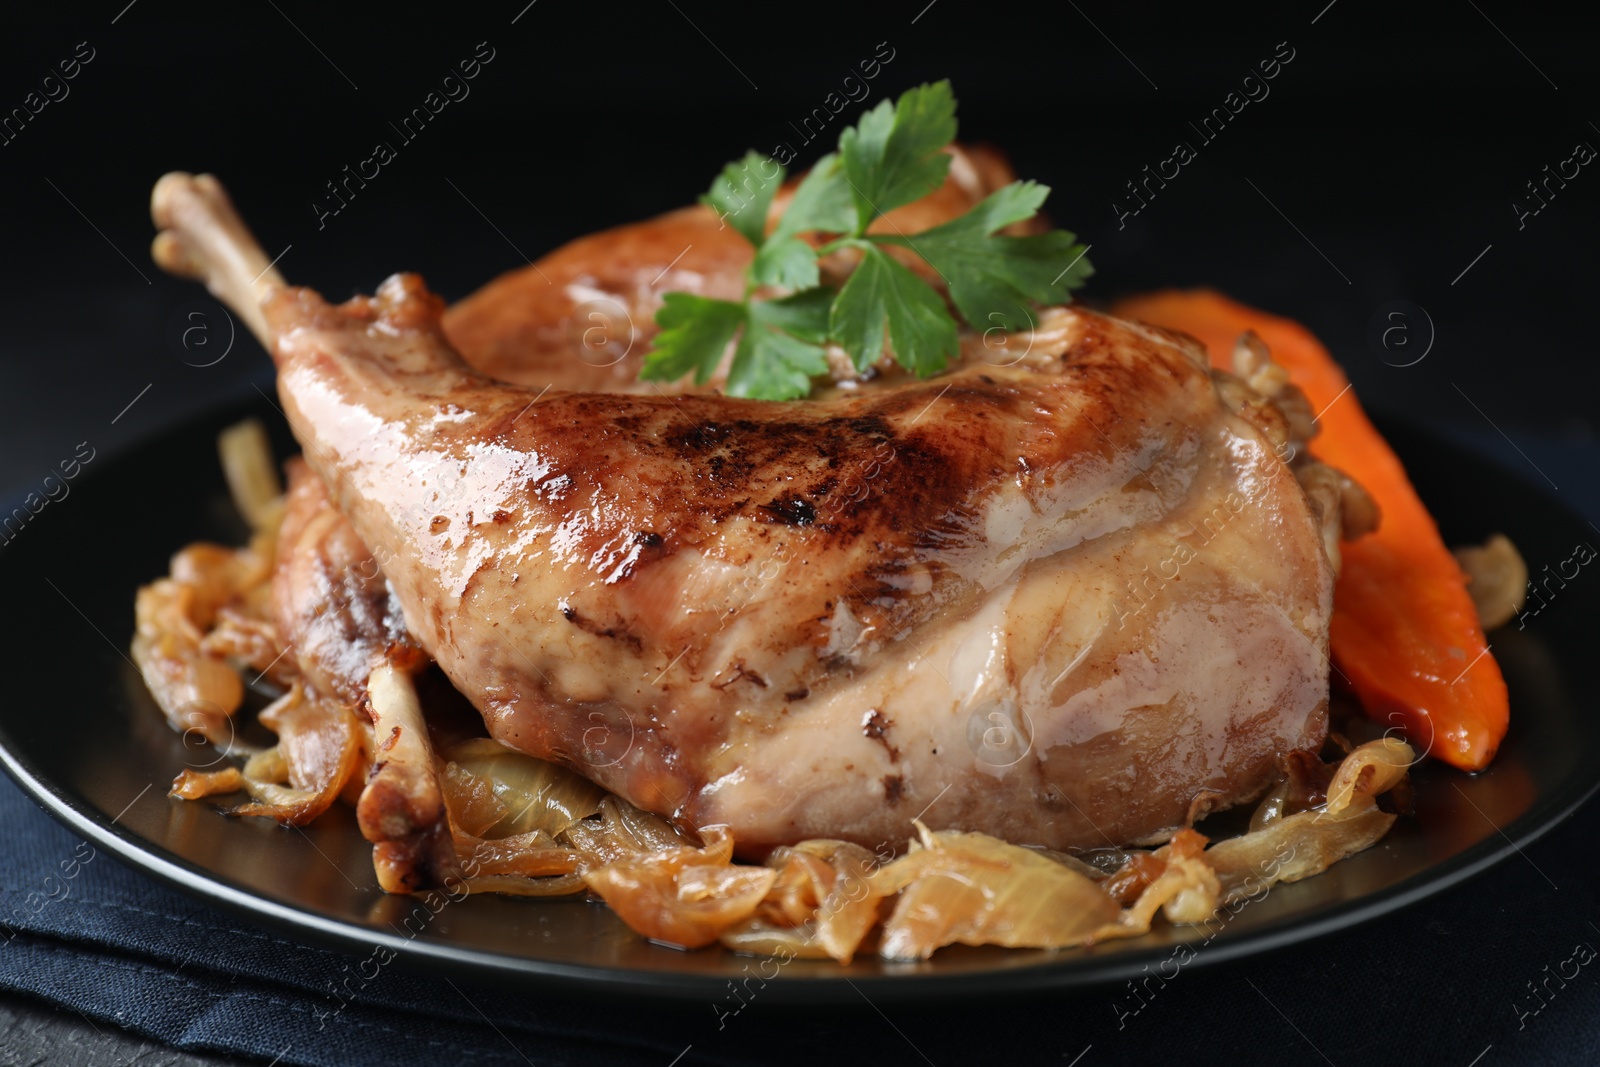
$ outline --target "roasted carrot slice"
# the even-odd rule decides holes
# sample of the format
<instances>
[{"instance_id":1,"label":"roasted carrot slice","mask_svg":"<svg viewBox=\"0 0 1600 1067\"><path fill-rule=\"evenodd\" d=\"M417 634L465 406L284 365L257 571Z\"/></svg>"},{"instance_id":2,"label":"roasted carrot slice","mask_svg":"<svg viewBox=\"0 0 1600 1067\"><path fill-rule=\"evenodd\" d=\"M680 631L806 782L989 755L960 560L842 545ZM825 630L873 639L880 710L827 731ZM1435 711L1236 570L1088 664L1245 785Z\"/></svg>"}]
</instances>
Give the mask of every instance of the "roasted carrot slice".
<instances>
[{"instance_id":1,"label":"roasted carrot slice","mask_svg":"<svg viewBox=\"0 0 1600 1067\"><path fill-rule=\"evenodd\" d=\"M1169 290L1127 298L1116 305L1114 313L1187 333L1207 346L1213 365L1229 370L1235 341L1247 329L1255 331L1309 399L1321 429L1310 449L1318 458L1348 473L1365 487L1382 509L1379 530L1342 546L1343 568L1336 587L1331 631L1332 660L1371 718L1387 726L1398 726L1430 754L1466 771L1482 770L1491 760L1508 727L1508 687L1486 641L1462 572L1395 455L1365 415L1340 367L1311 333L1297 323L1247 307L1211 290Z\"/></svg>"}]
</instances>

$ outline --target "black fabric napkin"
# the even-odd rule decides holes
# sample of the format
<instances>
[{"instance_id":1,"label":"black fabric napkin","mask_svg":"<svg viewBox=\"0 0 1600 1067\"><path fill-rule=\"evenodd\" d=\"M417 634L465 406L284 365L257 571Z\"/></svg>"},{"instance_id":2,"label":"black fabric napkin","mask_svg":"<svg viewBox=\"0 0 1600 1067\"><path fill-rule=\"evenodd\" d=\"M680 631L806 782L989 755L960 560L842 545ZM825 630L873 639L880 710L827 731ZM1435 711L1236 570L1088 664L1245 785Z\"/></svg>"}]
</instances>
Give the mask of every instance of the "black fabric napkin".
<instances>
[{"instance_id":1,"label":"black fabric napkin","mask_svg":"<svg viewBox=\"0 0 1600 1067\"><path fill-rule=\"evenodd\" d=\"M244 921L121 866L57 825L9 782L0 783L0 985L185 1049L226 1051L284 1064L339 1065L442 1063L501 1065L924 1063L1052 1063L1073 1067L1137 1061L1246 1064L1411 1062L1473 1067L1518 1063L1600 1063L1599 805L1592 803L1539 843L1460 888L1394 915L1287 950L1222 966L1188 966L1136 1004L1126 989L951 1003L788 1008L755 1000L734 1016L725 1004L636 1002L574 988L564 993L488 987L390 968L352 994L342 984L362 961ZM1521 441L1533 460L1562 486L1561 496L1592 520L1600 520L1600 449ZM1494 438L1473 436L1473 446L1523 462Z\"/></svg>"}]
</instances>

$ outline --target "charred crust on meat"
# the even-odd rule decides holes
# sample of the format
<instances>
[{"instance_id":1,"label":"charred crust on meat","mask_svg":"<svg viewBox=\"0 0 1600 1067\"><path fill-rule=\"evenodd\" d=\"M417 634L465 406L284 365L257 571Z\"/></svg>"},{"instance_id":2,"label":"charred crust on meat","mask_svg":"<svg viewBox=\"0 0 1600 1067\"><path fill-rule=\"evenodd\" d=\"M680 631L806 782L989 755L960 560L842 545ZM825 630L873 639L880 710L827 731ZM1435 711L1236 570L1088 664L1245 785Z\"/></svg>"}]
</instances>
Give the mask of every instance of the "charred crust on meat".
<instances>
[{"instance_id":1,"label":"charred crust on meat","mask_svg":"<svg viewBox=\"0 0 1600 1067\"><path fill-rule=\"evenodd\" d=\"M720 690L725 689L742 679L747 680L758 687L764 689L768 687L767 681L757 673L746 669L742 661L732 666L730 675L723 680L712 683L712 688Z\"/></svg>"},{"instance_id":2,"label":"charred crust on meat","mask_svg":"<svg viewBox=\"0 0 1600 1067\"><path fill-rule=\"evenodd\" d=\"M882 782L884 789L884 800L891 805L898 805L904 793L904 780L902 776L897 774L884 776Z\"/></svg>"},{"instance_id":3,"label":"charred crust on meat","mask_svg":"<svg viewBox=\"0 0 1600 1067\"><path fill-rule=\"evenodd\" d=\"M607 627L595 620L586 618L564 601L558 608L565 619L580 629L595 636L619 641L627 645L636 652L642 651L642 641L638 636L621 627Z\"/></svg>"},{"instance_id":4,"label":"charred crust on meat","mask_svg":"<svg viewBox=\"0 0 1600 1067\"><path fill-rule=\"evenodd\" d=\"M775 521L788 525L803 527L811 525L816 519L816 511L812 504L804 498L794 493L786 493L765 504L760 505L761 509L769 513Z\"/></svg>"},{"instance_id":5,"label":"charred crust on meat","mask_svg":"<svg viewBox=\"0 0 1600 1067\"><path fill-rule=\"evenodd\" d=\"M882 744L889 757L891 763L898 761L900 751L886 738L895 721L887 718L875 707L867 713L862 724L864 736Z\"/></svg>"}]
</instances>

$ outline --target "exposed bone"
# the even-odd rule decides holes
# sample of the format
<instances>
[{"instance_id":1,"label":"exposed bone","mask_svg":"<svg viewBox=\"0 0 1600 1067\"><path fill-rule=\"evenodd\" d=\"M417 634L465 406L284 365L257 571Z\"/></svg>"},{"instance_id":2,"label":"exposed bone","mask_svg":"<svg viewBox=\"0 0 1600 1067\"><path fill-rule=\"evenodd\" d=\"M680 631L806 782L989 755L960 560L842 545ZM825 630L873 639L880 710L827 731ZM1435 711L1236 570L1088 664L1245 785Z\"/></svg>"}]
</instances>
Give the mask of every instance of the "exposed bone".
<instances>
[{"instance_id":1,"label":"exposed bone","mask_svg":"<svg viewBox=\"0 0 1600 1067\"><path fill-rule=\"evenodd\" d=\"M425 723L410 677L395 663L387 662L374 669L366 685L374 723L373 769L356 808L362 834L374 844L374 859L380 883L388 892L408 892L439 884L454 864L454 851ZM240 316L269 352L276 342L260 305L286 284L236 212L222 185L212 176L172 172L159 179L152 193L152 218L161 229L152 246L153 258L165 271L202 280L211 292Z\"/></svg>"},{"instance_id":2,"label":"exposed bone","mask_svg":"<svg viewBox=\"0 0 1600 1067\"><path fill-rule=\"evenodd\" d=\"M152 256L157 264L170 273L203 281L212 294L235 311L264 346L271 350L272 339L260 307L263 299L287 284L237 214L224 188L213 176L171 172L162 177L154 187L151 200L152 218L160 231L152 243Z\"/></svg>"},{"instance_id":3,"label":"exposed bone","mask_svg":"<svg viewBox=\"0 0 1600 1067\"><path fill-rule=\"evenodd\" d=\"M388 892L409 892L441 884L454 865L455 856L433 754L420 705L409 676L391 663L376 666L368 680L369 702L374 721L375 749L371 774L357 806L358 823L364 836L374 843L374 862L381 887Z\"/></svg>"},{"instance_id":4,"label":"exposed bone","mask_svg":"<svg viewBox=\"0 0 1600 1067\"><path fill-rule=\"evenodd\" d=\"M965 828L1065 849L1103 840L1136 841L1185 822L1197 780L1236 803L1271 783L1273 754L1318 744L1326 731L1326 640L1332 576L1306 494L1285 473L1277 444L1221 404L1197 348L1081 309L1082 339L1045 366L964 361L941 383L899 378L787 408L716 395L612 395L504 384L469 368L440 327L442 304L415 275L395 275L370 296L332 307L307 288L279 289L265 302L284 411L338 509L376 555L411 632L502 739L530 755L572 765L629 801L695 825L731 824L748 853L818 835L869 845L897 836L907 813L936 802ZM999 641L1018 671L1061 678L1032 705L1039 755L1004 771L979 765L970 716L929 712L947 701L980 714L1010 692L965 695L952 686L968 673L964 651ZM432 780L412 699L409 730L388 713L382 670L373 680L381 760L362 819L391 857L433 826ZM1106 756L1068 741L1075 723L1057 714L1075 692L1090 700L1123 661L1155 643L1168 652L1121 700L1174 692L1120 750L1115 782L1099 777ZM951 672L901 671L903 636L853 671L811 654L816 622L845 597L887 635L928 635ZM1132 586L1181 528L1216 532L1177 580ZM200 221L181 225L185 265L238 292L240 271L187 235L219 210L196 194ZM862 575L890 589L908 560L944 561L925 596L876 597L852 587ZM866 486L844 530L812 506L842 480ZM1234 671L1210 670L1228 648L1230 627L1259 637ZM797 563L751 598L753 567L775 557ZM892 746L859 726L869 707L896 725ZM710 498L705 491L729 449L742 464ZM1031 561L1054 561L1069 549L1075 555L1037 582ZM585 507L579 544L556 543L579 513ZM1226 731L1240 742L1219 751L1202 740ZM733 655L742 682L717 687ZM535 565L561 552L573 569Z\"/></svg>"}]
</instances>

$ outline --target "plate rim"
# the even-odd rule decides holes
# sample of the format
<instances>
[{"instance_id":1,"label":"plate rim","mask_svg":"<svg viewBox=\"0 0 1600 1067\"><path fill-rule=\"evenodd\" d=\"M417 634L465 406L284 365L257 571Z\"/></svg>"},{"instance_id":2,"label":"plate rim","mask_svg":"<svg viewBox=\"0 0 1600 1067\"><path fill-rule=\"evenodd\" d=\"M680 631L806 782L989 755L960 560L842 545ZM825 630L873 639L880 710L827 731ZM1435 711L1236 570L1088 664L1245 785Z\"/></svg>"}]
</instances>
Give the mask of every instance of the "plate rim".
<instances>
[{"instance_id":1,"label":"plate rim","mask_svg":"<svg viewBox=\"0 0 1600 1067\"><path fill-rule=\"evenodd\" d=\"M129 865L169 886L242 916L339 951L364 952L376 946L395 952L395 962L428 974L433 968L478 981L490 977L552 987L563 981L580 981L606 991L673 1001L697 1000L722 991L726 978L551 961L413 939L361 927L250 892L120 826L87 800L47 779L12 749L9 736L0 726L0 765L17 785L59 822ZM1600 780L1584 783L1571 779L1554 793L1543 797L1510 824L1445 861L1393 885L1304 919L1288 917L1203 946L1185 966L1215 965L1320 938L1400 910L1466 882L1534 842L1559 825L1600 790ZM822 1003L843 999L847 991L891 1002L949 993L969 997L1107 987L1170 955L1179 942L1097 958L1072 957L986 972L784 978L781 974L763 989L773 1002Z\"/></svg>"},{"instance_id":2,"label":"plate rim","mask_svg":"<svg viewBox=\"0 0 1600 1067\"><path fill-rule=\"evenodd\" d=\"M357 954L379 946L395 953L394 962L412 972L449 975L477 981L504 980L559 993L563 983L578 982L598 991L680 1002L722 996L727 976L557 961L406 937L318 914L253 891L118 824L87 797L46 775L13 740L0 716L0 768L51 817L136 870L190 896L328 949ZM1460 885L1510 857L1563 823L1600 790L1600 774L1585 781L1582 770L1600 759L1600 750L1591 754L1511 822L1450 857L1387 887L1307 916L1283 916L1258 928L1203 943L1185 966L1214 966L1321 938L1398 911ZM803 1004L853 1002L864 996L889 1002L960 995L969 998L1107 988L1168 957L1184 940L1100 956L1053 956L1039 949L1038 962L996 969L904 974L776 976L762 989L772 1003ZM131 442L113 457L118 462L156 443L259 409L258 399L229 398ZM1451 440L1422 422L1391 418L1378 420L1433 448L1474 457L1541 498L1545 505L1581 522L1566 505L1487 457Z\"/></svg>"}]
</instances>

